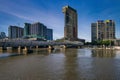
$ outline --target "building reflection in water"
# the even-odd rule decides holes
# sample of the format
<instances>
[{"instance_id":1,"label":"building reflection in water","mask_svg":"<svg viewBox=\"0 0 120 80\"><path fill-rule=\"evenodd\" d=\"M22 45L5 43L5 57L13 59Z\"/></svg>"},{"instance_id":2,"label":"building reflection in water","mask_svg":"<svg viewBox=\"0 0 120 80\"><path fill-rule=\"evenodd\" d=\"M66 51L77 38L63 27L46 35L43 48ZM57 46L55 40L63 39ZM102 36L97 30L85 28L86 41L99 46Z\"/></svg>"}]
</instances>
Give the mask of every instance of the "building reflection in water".
<instances>
[{"instance_id":1,"label":"building reflection in water","mask_svg":"<svg viewBox=\"0 0 120 80\"><path fill-rule=\"evenodd\" d=\"M33 52L35 54L44 55L48 56L47 55L51 54L52 51L51 50L43 49L34 49Z\"/></svg>"},{"instance_id":2,"label":"building reflection in water","mask_svg":"<svg viewBox=\"0 0 120 80\"><path fill-rule=\"evenodd\" d=\"M116 59L114 59L117 55L116 54L116 50L108 49L95 49L97 50L92 50L92 57L96 57L98 58L94 58L94 59L91 64L92 66L91 71L92 69L93 74L95 75L95 79L98 80L120 80L118 77L119 73L119 69L118 71L116 65L118 65L119 64Z\"/></svg>"},{"instance_id":3,"label":"building reflection in water","mask_svg":"<svg viewBox=\"0 0 120 80\"><path fill-rule=\"evenodd\" d=\"M64 71L65 69L64 74L64 80L73 80L77 79L79 75L78 74L77 69L78 65L77 60L77 51L78 53L77 49L66 49L64 52L65 58Z\"/></svg>"},{"instance_id":4,"label":"building reflection in water","mask_svg":"<svg viewBox=\"0 0 120 80\"><path fill-rule=\"evenodd\" d=\"M116 56L116 54L115 50L109 49L94 49L96 50L92 50L92 57L110 57L111 58Z\"/></svg>"}]
</instances>

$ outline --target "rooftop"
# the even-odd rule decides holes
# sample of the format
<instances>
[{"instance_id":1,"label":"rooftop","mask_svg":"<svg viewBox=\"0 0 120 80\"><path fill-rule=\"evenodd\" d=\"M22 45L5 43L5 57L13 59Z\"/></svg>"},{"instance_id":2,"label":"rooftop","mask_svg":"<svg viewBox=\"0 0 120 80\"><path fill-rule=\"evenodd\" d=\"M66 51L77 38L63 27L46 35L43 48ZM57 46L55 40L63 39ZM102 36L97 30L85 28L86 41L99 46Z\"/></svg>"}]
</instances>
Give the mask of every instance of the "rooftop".
<instances>
[{"instance_id":1,"label":"rooftop","mask_svg":"<svg viewBox=\"0 0 120 80\"><path fill-rule=\"evenodd\" d=\"M76 12L78 12L76 10L68 5L63 7L64 8L68 8Z\"/></svg>"}]
</instances>

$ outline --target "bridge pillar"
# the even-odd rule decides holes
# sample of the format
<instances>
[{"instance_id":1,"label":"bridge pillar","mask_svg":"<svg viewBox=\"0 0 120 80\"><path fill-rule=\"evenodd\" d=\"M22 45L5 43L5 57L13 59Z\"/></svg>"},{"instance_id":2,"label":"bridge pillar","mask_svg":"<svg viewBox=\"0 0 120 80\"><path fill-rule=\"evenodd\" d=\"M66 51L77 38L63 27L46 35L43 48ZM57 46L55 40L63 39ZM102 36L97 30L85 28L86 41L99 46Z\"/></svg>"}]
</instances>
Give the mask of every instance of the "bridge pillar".
<instances>
[{"instance_id":1,"label":"bridge pillar","mask_svg":"<svg viewBox=\"0 0 120 80\"><path fill-rule=\"evenodd\" d=\"M67 48L66 45L63 45L63 48L66 49Z\"/></svg>"},{"instance_id":2,"label":"bridge pillar","mask_svg":"<svg viewBox=\"0 0 120 80\"><path fill-rule=\"evenodd\" d=\"M48 49L52 49L52 48L49 44Z\"/></svg>"},{"instance_id":3,"label":"bridge pillar","mask_svg":"<svg viewBox=\"0 0 120 80\"><path fill-rule=\"evenodd\" d=\"M38 49L38 46L36 46L36 49Z\"/></svg>"},{"instance_id":4,"label":"bridge pillar","mask_svg":"<svg viewBox=\"0 0 120 80\"><path fill-rule=\"evenodd\" d=\"M18 50L19 55L22 51L21 46L19 46L18 49Z\"/></svg>"},{"instance_id":5,"label":"bridge pillar","mask_svg":"<svg viewBox=\"0 0 120 80\"><path fill-rule=\"evenodd\" d=\"M7 47L7 51L10 52L12 52L13 47L12 49L12 47Z\"/></svg>"},{"instance_id":6,"label":"bridge pillar","mask_svg":"<svg viewBox=\"0 0 120 80\"><path fill-rule=\"evenodd\" d=\"M28 51L27 47L25 45L25 48L23 50L23 54L25 54L26 55Z\"/></svg>"},{"instance_id":7,"label":"bridge pillar","mask_svg":"<svg viewBox=\"0 0 120 80\"><path fill-rule=\"evenodd\" d=\"M53 50L54 48L53 47L49 45L48 48L48 50Z\"/></svg>"},{"instance_id":8,"label":"bridge pillar","mask_svg":"<svg viewBox=\"0 0 120 80\"><path fill-rule=\"evenodd\" d=\"M0 47L0 52L4 51L3 50L3 47Z\"/></svg>"}]
</instances>

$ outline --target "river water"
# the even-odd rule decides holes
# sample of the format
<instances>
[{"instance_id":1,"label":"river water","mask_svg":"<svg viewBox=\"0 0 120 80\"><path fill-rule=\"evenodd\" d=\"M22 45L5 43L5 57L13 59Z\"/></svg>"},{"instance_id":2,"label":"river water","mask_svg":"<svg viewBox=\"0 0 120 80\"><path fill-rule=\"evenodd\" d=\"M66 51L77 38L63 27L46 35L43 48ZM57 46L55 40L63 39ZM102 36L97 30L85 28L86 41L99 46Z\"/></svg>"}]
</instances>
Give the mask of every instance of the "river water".
<instances>
[{"instance_id":1,"label":"river water","mask_svg":"<svg viewBox=\"0 0 120 80\"><path fill-rule=\"evenodd\" d=\"M55 50L51 52L52 51L44 50L35 50L33 53L33 54L9 57L9 55L15 53L15 52L10 53L6 52L3 53L2 51L0 54L0 80L120 80L120 51L118 50L100 50L82 49L68 49L64 50L64 49L62 50Z\"/></svg>"}]
</instances>

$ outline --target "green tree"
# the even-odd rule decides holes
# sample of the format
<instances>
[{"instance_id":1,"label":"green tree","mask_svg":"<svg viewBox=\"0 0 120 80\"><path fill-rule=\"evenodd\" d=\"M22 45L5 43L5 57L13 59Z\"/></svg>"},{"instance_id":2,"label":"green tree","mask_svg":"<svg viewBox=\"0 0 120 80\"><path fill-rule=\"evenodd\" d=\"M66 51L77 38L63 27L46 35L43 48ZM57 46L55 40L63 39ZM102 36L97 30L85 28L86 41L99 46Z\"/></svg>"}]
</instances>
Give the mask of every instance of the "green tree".
<instances>
[{"instance_id":1,"label":"green tree","mask_svg":"<svg viewBox=\"0 0 120 80\"><path fill-rule=\"evenodd\" d=\"M99 41L100 40L92 42L92 45L103 45L107 46L112 45L110 46L114 45L114 42L110 40L103 40Z\"/></svg>"},{"instance_id":2,"label":"green tree","mask_svg":"<svg viewBox=\"0 0 120 80\"><path fill-rule=\"evenodd\" d=\"M113 41L109 40L105 40L100 42L102 43L100 44L107 46L111 45L111 42Z\"/></svg>"}]
</instances>

